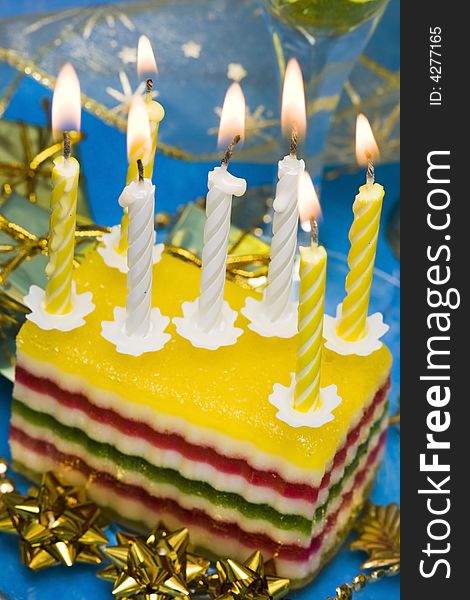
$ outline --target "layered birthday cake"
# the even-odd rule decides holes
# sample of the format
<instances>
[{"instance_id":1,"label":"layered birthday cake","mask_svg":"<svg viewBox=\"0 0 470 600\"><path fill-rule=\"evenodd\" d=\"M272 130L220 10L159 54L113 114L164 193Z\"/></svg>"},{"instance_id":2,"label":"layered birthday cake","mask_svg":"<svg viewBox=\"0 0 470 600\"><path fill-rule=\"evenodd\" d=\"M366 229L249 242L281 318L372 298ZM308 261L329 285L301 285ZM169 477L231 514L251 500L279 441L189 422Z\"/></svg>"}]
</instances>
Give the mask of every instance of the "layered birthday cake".
<instances>
[{"instance_id":1,"label":"layered birthday cake","mask_svg":"<svg viewBox=\"0 0 470 600\"><path fill-rule=\"evenodd\" d=\"M367 314L384 189L375 182L370 142L365 147L367 179L354 200L345 298L335 318L324 316L327 252L319 243L315 189L297 152L300 117L305 110L300 66L291 60L286 70L284 106L289 113L290 153L279 162L269 260L263 293L226 278L233 196L244 196L248 183L228 171L230 159L244 129L245 104L240 86L233 84L226 94L219 133L228 126L231 140L221 162L209 174L201 260L188 261L188 254L154 244L155 189L151 180L158 124L163 115L150 95L133 97L128 118L128 178L118 202L124 210L122 223L102 238L102 245L88 253L74 272L75 208L80 165L73 157L65 124L53 127L64 130L64 154L54 162L46 289L33 285L24 300L30 311L17 339L17 358L10 440L12 459L17 470L36 480L46 471L55 471L72 483L84 484L90 497L118 520L148 531L162 522L169 530L188 526L194 546L213 557L228 555L242 561L256 549L273 562L278 574L299 586L310 581L341 544L367 496L384 450L391 354L379 338L387 331L380 314ZM291 293L300 219L303 226L310 223L310 245L300 247L298 303ZM57 94L74 82L78 98L80 86L71 66L65 66L58 77Z\"/></svg>"},{"instance_id":2,"label":"layered birthday cake","mask_svg":"<svg viewBox=\"0 0 470 600\"><path fill-rule=\"evenodd\" d=\"M126 275L106 265L99 253L92 251L74 275L78 293L92 291L95 310L85 318L85 325L71 331L45 330L28 320L18 334L16 373L10 443L15 468L36 480L47 470L60 471L68 480L84 482L91 498L125 522L147 529L162 521L169 529L188 525L194 545L214 556L229 554L242 560L255 548L274 561L279 575L292 578L295 586L309 581L339 546L368 493L383 452L387 422L387 394L391 364L391 354L384 344L367 356L341 355L324 347L321 375L321 388L335 384L341 401L320 427L294 426L277 417L277 408L268 400L276 383L288 386L296 363L296 338L263 337L252 331L246 318L238 311L235 326L243 331L236 343L214 351L196 347L177 333L174 323L168 325L169 340L161 350L136 356L121 353L101 335L102 322L112 319L114 307L126 304ZM181 316L183 303L198 298L201 269L166 252L153 268L152 305L170 318ZM239 311L253 292L227 280L224 295L232 309Z\"/></svg>"}]
</instances>

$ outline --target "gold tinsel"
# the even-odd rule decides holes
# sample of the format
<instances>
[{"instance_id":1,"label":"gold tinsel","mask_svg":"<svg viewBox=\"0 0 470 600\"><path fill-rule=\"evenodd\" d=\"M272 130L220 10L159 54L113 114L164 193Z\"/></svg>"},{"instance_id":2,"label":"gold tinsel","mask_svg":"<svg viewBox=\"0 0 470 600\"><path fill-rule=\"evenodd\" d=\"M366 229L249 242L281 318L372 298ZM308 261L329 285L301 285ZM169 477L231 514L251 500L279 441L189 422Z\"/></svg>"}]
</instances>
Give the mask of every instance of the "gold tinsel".
<instances>
[{"instance_id":1,"label":"gold tinsel","mask_svg":"<svg viewBox=\"0 0 470 600\"><path fill-rule=\"evenodd\" d=\"M400 570L400 511L398 506L394 503L384 506L378 506L368 502L365 512L354 528L359 532L359 537L350 545L352 549L364 551L368 554L368 559L360 566L366 570L372 570L367 573L360 573L354 577L351 583L343 583L336 588L336 597L327 598L327 600L351 600L355 592L361 592L367 584L377 582L384 578L399 574Z\"/></svg>"},{"instance_id":2,"label":"gold tinsel","mask_svg":"<svg viewBox=\"0 0 470 600\"><path fill-rule=\"evenodd\" d=\"M400 564L400 510L396 504L391 504L387 506L378 506L368 503L364 516L356 527L360 535L358 539L351 544L352 549L365 551L369 554L368 559L360 566L364 569L374 569L382 567L393 567Z\"/></svg>"},{"instance_id":3,"label":"gold tinsel","mask_svg":"<svg viewBox=\"0 0 470 600\"><path fill-rule=\"evenodd\" d=\"M47 236L38 237L23 227L10 221L0 214L0 230L8 235L12 239L12 244L0 244L0 254L14 254L5 261L0 262L0 284L4 283L8 277L24 260L28 260L38 254L48 254L48 241ZM75 236L76 246L86 242L90 242L99 240L103 234L109 231L109 228L96 225L84 225L76 227ZM75 261L75 267L79 263Z\"/></svg>"}]
</instances>

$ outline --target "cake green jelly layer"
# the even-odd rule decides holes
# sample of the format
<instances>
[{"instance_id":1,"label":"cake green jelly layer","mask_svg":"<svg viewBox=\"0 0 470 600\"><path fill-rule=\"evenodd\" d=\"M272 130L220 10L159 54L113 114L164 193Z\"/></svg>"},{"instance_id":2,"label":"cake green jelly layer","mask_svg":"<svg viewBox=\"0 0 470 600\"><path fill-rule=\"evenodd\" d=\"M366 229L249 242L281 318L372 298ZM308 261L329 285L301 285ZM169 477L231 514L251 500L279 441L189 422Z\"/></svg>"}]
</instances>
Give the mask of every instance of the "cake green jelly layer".
<instances>
[{"instance_id":1,"label":"cake green jelly layer","mask_svg":"<svg viewBox=\"0 0 470 600\"><path fill-rule=\"evenodd\" d=\"M240 495L230 492L224 492L217 490L205 482L189 480L185 478L177 471L168 468L156 467L140 457L123 454L110 444L97 442L91 439L80 429L65 426L49 415L34 411L14 398L11 411L33 426L50 431L56 436L81 446L87 453L104 460L110 460L122 470L144 474L152 483L173 485L181 494L201 496L205 498L215 506L235 509L247 518L264 520L281 530L295 530L309 537L313 525L325 516L328 508L328 504L338 496L346 482L356 469L361 458L367 451L371 439L381 426L388 413L386 404L381 415L372 426L367 440L359 446L355 458L346 468L341 480L331 487L327 501L315 511L313 520L297 515L280 513L267 504L255 504L248 502Z\"/></svg>"}]
</instances>

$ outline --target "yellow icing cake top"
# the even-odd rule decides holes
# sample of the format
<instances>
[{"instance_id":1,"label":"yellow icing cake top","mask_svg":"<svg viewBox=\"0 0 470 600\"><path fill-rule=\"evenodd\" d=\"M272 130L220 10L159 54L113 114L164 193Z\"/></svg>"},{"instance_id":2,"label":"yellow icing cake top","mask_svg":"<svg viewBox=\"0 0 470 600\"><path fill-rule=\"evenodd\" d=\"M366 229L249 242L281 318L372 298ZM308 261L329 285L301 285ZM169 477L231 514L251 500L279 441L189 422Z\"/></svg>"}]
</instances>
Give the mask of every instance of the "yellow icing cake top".
<instances>
[{"instance_id":1,"label":"yellow icing cake top","mask_svg":"<svg viewBox=\"0 0 470 600\"><path fill-rule=\"evenodd\" d=\"M137 357L120 354L100 335L102 320L112 320L114 306L125 306L126 290L126 276L115 269L107 267L98 253L92 251L75 273L78 293L91 289L96 309L86 319L86 325L70 332L44 331L27 320L17 338L18 349L27 357L50 364L62 372L83 378L93 386L125 397L129 402L147 405L159 412L182 418L193 425L211 429L237 440L251 442L262 452L283 458L301 469L323 470L333 457L351 425L361 417L364 406L385 382L391 367L391 354L385 346L368 357L340 356L325 349L321 381L323 387L335 383L343 401L333 412L335 419L319 428L294 428L276 418L276 408L267 401L275 383L289 385L291 374L295 369L296 339L264 338L248 329L246 318L240 314L235 324L245 330L236 344L213 351L194 348L188 341L177 334L173 323L166 329L173 337L162 350ZM181 303L198 297L200 271L197 267L164 253L162 260L154 266L153 305L159 307L164 316L182 316ZM257 295L227 281L224 296L234 310L242 308L248 295Z\"/></svg>"}]
</instances>

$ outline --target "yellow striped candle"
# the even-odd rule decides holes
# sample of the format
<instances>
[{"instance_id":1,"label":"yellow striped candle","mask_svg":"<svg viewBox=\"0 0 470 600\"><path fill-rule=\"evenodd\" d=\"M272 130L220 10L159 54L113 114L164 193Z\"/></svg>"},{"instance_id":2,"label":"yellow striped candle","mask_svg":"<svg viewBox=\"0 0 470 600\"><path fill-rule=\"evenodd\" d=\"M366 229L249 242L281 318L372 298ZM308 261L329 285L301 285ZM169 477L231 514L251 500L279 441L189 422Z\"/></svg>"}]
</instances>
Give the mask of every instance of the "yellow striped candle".
<instances>
[{"instance_id":1,"label":"yellow striped candle","mask_svg":"<svg viewBox=\"0 0 470 600\"><path fill-rule=\"evenodd\" d=\"M53 190L51 197L51 212L49 232L49 260L46 270L48 281L45 293L45 308L49 313L61 315L69 313L72 309L72 280L75 240L76 213L79 173L79 162L70 155L70 138L67 131L72 130L79 131L81 114L80 87L78 78L71 64L65 64L57 77L52 104L52 125L54 136L58 135L60 131L64 131L64 155L55 160L52 175Z\"/></svg>"},{"instance_id":2,"label":"yellow striped candle","mask_svg":"<svg viewBox=\"0 0 470 600\"><path fill-rule=\"evenodd\" d=\"M367 165L367 183L359 188L359 193L356 197L353 206L354 219L349 233L350 249L348 256L349 271L345 283L346 296L343 302L341 318L337 326L337 334L346 341L356 341L362 339L366 334L366 326L379 230L384 191L382 186L374 182L374 171L373 158L378 155L378 149L369 123L366 117L361 114L357 117L356 132L356 153L359 164Z\"/></svg>"},{"instance_id":3,"label":"yellow striped candle","mask_svg":"<svg viewBox=\"0 0 470 600\"><path fill-rule=\"evenodd\" d=\"M49 260L46 270L48 281L45 297L45 306L47 311L54 314L67 314L72 308L72 280L75 238L76 214L79 174L79 163L74 157L69 158L59 157L54 162L52 173L53 189L51 199L51 207L49 249Z\"/></svg>"},{"instance_id":4,"label":"yellow striped candle","mask_svg":"<svg viewBox=\"0 0 470 600\"><path fill-rule=\"evenodd\" d=\"M354 220L349 233L349 238L351 245L348 257L349 272L346 278L346 296L342 305L342 315L337 327L337 332L339 336L348 341L356 341L364 337L366 333L366 325L373 274L384 190L381 185L375 183L371 185L366 184L361 187L353 205Z\"/></svg>"},{"instance_id":5,"label":"yellow striped candle","mask_svg":"<svg viewBox=\"0 0 470 600\"><path fill-rule=\"evenodd\" d=\"M151 138L151 146L148 152L142 154L141 158L144 168L144 178L152 181L155 157L158 139L159 125L164 117L164 110L162 105L152 99L152 91L153 83L152 79L147 79L146 106L150 124ZM139 78L143 79L144 77L157 73L157 66L151 44L147 36L142 35L139 39L137 53L137 67ZM125 209L121 222L121 234L117 250L123 255L127 250L128 244L128 231L129 221L127 209ZM138 181L138 173L136 160L129 163L126 180L126 185L128 185L133 181Z\"/></svg>"},{"instance_id":6,"label":"yellow striped candle","mask_svg":"<svg viewBox=\"0 0 470 600\"><path fill-rule=\"evenodd\" d=\"M305 171L299 182L299 212L302 229L312 231L312 242L310 247L300 247L300 280L297 349L294 405L297 410L302 411L315 410L318 406L320 395L320 385L323 339L324 300L325 296L327 255L325 248L318 245L318 227L313 215L320 213L318 199L310 177Z\"/></svg>"},{"instance_id":7,"label":"yellow striped candle","mask_svg":"<svg viewBox=\"0 0 470 600\"><path fill-rule=\"evenodd\" d=\"M324 299L325 295L327 254L323 246L300 247L300 287L298 329L298 344L296 366L296 378L294 404L297 410L304 411L317 408L320 396L320 383L323 336Z\"/></svg>"},{"instance_id":8,"label":"yellow striped candle","mask_svg":"<svg viewBox=\"0 0 470 600\"><path fill-rule=\"evenodd\" d=\"M146 106L150 124L151 134L151 146L149 152L143 154L144 178L147 179L152 180L155 156L158 138L159 125L164 116L164 110L161 104L151 99L151 96L147 95L146 102ZM138 170L135 162L130 162L128 168L126 180L126 185L138 180Z\"/></svg>"}]
</instances>

